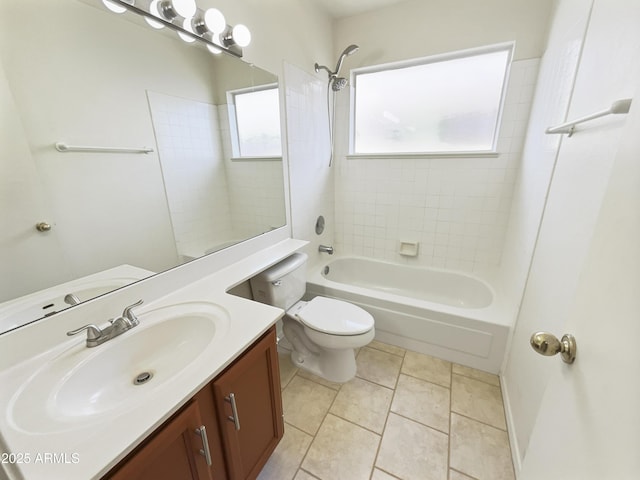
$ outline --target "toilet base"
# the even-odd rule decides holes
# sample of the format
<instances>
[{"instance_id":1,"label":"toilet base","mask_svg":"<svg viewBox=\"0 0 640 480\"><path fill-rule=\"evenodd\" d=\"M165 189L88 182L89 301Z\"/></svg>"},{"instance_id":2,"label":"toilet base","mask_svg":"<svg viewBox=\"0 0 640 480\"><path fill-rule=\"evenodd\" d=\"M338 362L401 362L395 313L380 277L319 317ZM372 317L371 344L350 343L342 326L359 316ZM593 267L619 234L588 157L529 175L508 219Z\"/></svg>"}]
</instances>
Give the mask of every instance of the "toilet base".
<instances>
[{"instance_id":1,"label":"toilet base","mask_svg":"<svg viewBox=\"0 0 640 480\"><path fill-rule=\"evenodd\" d=\"M355 377L356 367L355 352L354 348L328 348L319 346L310 340L301 324L293 319L286 316L283 320L284 334L292 346L291 361L295 366L327 380L338 383L345 383ZM359 338L359 346L363 346L369 343L373 338L375 332L371 331Z\"/></svg>"},{"instance_id":2,"label":"toilet base","mask_svg":"<svg viewBox=\"0 0 640 480\"><path fill-rule=\"evenodd\" d=\"M356 373L356 365L354 349L350 349L332 352L331 356L307 355L301 354L294 349L291 353L291 361L296 367L309 372L326 380L337 383L345 383L354 378Z\"/></svg>"}]
</instances>

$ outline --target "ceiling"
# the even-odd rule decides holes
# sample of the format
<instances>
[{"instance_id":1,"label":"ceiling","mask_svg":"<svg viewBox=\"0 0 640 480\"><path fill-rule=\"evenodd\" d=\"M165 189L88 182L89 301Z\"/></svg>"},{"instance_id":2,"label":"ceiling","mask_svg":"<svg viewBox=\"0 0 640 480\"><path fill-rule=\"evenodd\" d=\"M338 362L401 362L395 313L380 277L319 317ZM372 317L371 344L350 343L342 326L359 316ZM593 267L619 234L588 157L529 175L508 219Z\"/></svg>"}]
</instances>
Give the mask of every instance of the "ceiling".
<instances>
[{"instance_id":1,"label":"ceiling","mask_svg":"<svg viewBox=\"0 0 640 480\"><path fill-rule=\"evenodd\" d=\"M313 0L319 5L327 11L332 17L337 18L350 16L370 11L401 2L402 0Z\"/></svg>"}]
</instances>

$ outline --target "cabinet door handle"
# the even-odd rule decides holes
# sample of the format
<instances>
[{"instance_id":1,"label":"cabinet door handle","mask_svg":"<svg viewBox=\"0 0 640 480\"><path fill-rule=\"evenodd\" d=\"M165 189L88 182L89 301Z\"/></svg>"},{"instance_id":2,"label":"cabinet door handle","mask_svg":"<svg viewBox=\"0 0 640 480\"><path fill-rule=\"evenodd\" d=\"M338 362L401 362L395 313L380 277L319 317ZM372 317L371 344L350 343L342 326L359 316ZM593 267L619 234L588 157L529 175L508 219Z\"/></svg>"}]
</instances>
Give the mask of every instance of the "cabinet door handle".
<instances>
[{"instance_id":1,"label":"cabinet door handle","mask_svg":"<svg viewBox=\"0 0 640 480\"><path fill-rule=\"evenodd\" d=\"M225 397L226 401L230 402L232 410L233 415L232 416L228 416L228 420L233 421L235 425L235 428L238 432L240 429L240 425L236 402L235 399L235 395L234 393L230 393L229 395Z\"/></svg>"},{"instance_id":2,"label":"cabinet door handle","mask_svg":"<svg viewBox=\"0 0 640 480\"><path fill-rule=\"evenodd\" d=\"M203 425L196 429L195 428L195 433L201 437L203 448L199 450L199 453L205 457L208 466L211 467L212 465L212 461L210 453L209 445L205 426Z\"/></svg>"}]
</instances>

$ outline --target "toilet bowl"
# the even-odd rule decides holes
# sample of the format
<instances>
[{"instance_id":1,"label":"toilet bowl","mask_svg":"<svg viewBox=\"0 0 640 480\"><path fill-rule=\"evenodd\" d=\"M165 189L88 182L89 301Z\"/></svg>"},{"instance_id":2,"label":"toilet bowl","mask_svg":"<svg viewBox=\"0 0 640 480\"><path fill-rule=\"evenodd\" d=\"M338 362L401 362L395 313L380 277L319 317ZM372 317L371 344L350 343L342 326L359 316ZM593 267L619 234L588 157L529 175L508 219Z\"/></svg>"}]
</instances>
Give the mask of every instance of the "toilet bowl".
<instances>
[{"instance_id":1,"label":"toilet bowl","mask_svg":"<svg viewBox=\"0 0 640 480\"><path fill-rule=\"evenodd\" d=\"M295 365L330 381L343 383L353 378L356 374L355 349L369 344L375 336L374 319L368 312L350 303L324 297L315 297L310 302L300 301L287 311L283 321L283 330L285 336L292 346L291 359Z\"/></svg>"},{"instance_id":2,"label":"toilet bowl","mask_svg":"<svg viewBox=\"0 0 640 480\"><path fill-rule=\"evenodd\" d=\"M283 319L283 332L291 347L291 361L298 367L330 381L342 383L352 379L356 373L355 348L363 347L372 341L375 335L374 318L362 308L344 301L318 296L308 301L302 301L306 286L306 278L305 271L307 256L303 254L294 254L252 278L250 282L254 299L284 309L286 313Z\"/></svg>"}]
</instances>

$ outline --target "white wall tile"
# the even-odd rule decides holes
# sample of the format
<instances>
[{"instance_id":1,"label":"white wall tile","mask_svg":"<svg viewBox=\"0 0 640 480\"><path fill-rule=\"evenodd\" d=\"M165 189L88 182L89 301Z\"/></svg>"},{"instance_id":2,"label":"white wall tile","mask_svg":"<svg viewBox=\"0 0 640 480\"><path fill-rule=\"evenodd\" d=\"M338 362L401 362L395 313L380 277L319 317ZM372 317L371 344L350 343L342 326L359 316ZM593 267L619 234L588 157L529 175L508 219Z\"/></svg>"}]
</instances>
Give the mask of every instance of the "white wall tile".
<instances>
[{"instance_id":1,"label":"white wall tile","mask_svg":"<svg viewBox=\"0 0 640 480\"><path fill-rule=\"evenodd\" d=\"M373 226L384 229L384 236L389 242L384 245L373 241L375 257L399 262L471 270L481 270L499 265L506 229L508 212L520 160L539 60L533 59L513 62L498 142L500 156L495 158L369 159L346 159L348 127L348 99L346 95L339 98L336 126L336 151L341 153L336 160L335 198L336 204L335 246L340 253L363 254L363 247L372 243L366 241L371 231L366 228ZM416 238L421 244L418 259L408 259L397 253L397 243L409 236ZM354 240L351 225L362 226ZM373 230L374 235L379 235L380 230Z\"/></svg>"}]
</instances>

